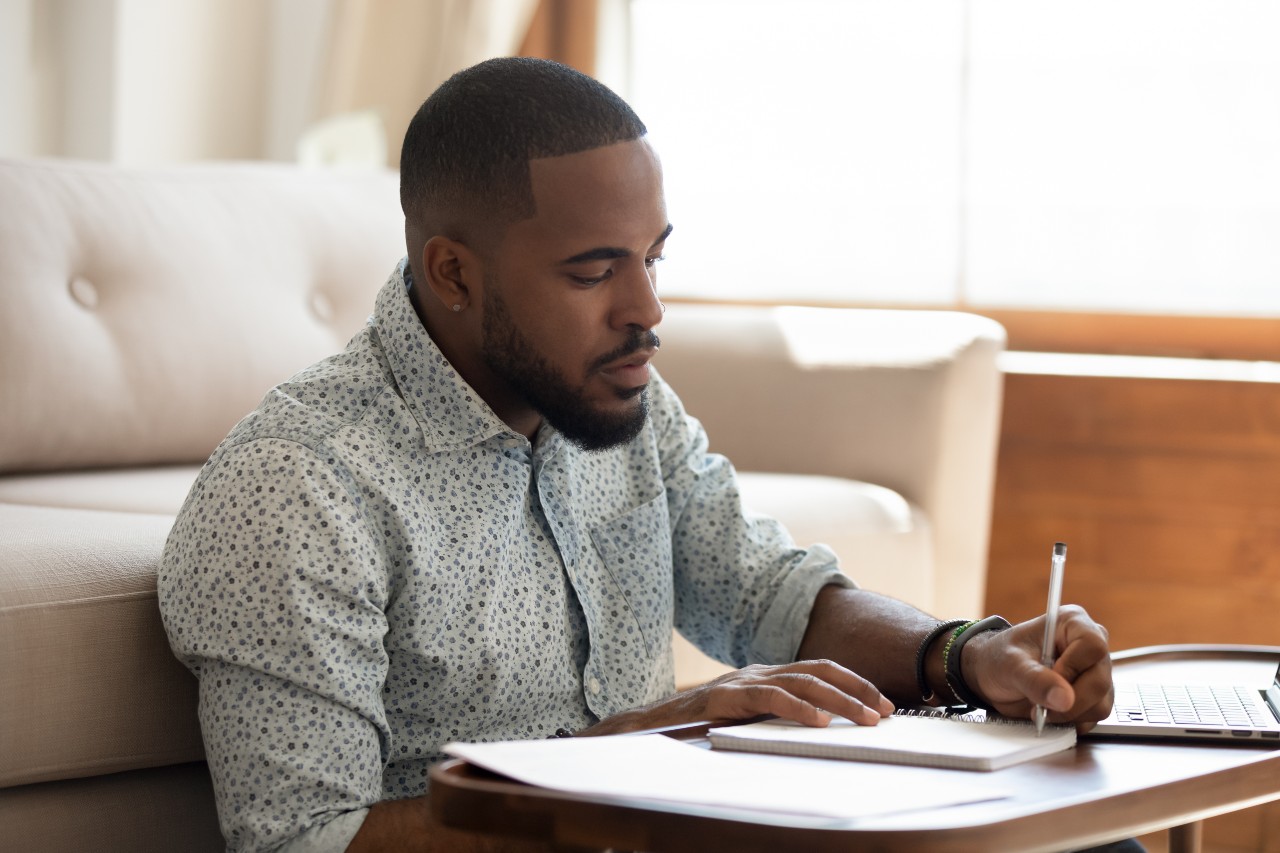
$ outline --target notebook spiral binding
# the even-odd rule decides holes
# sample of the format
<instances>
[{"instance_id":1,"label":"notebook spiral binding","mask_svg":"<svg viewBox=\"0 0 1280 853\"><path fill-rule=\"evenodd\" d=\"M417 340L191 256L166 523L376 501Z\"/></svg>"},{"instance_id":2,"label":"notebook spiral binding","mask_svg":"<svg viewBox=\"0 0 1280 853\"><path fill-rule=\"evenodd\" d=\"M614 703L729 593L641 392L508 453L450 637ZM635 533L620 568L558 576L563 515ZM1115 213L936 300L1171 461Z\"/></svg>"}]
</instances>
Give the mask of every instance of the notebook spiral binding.
<instances>
[{"instance_id":1,"label":"notebook spiral binding","mask_svg":"<svg viewBox=\"0 0 1280 853\"><path fill-rule=\"evenodd\" d=\"M951 711L941 708L901 708L894 711L893 716L906 716L940 718L963 722L1008 725L1029 725L1030 721L1022 719L1009 718L993 715L988 715L982 711Z\"/></svg>"}]
</instances>

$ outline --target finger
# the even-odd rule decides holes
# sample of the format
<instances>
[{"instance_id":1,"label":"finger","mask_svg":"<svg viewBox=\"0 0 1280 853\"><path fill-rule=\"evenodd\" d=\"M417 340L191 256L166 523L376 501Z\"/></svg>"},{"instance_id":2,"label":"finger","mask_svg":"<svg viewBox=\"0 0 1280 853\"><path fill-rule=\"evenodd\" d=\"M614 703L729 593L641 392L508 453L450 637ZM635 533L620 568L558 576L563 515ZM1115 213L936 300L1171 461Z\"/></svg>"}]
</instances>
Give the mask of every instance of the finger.
<instances>
[{"instance_id":1,"label":"finger","mask_svg":"<svg viewBox=\"0 0 1280 853\"><path fill-rule=\"evenodd\" d=\"M1114 701L1114 691L1110 682L1097 679L1095 683L1087 684L1082 680L1077 682L1075 686L1077 699L1069 711L1061 715L1061 721L1074 721L1078 723L1093 722L1103 719L1110 714Z\"/></svg>"},{"instance_id":2,"label":"finger","mask_svg":"<svg viewBox=\"0 0 1280 853\"><path fill-rule=\"evenodd\" d=\"M1059 671L1057 665L1051 670L1036 664L1035 671L1026 680L1026 693L1032 704L1041 705L1051 712L1050 719L1056 722L1093 718L1101 719L1109 713L1113 692L1109 666L1096 666L1085 671L1069 681L1066 673ZM1098 716L1092 716L1098 713L1096 709L1106 709Z\"/></svg>"},{"instance_id":3,"label":"finger","mask_svg":"<svg viewBox=\"0 0 1280 853\"><path fill-rule=\"evenodd\" d=\"M1060 624L1055 643L1059 652L1053 668L1073 683L1080 674L1102 665L1109 674L1110 668L1109 644L1106 629L1094 621L1077 605L1064 606L1065 617Z\"/></svg>"},{"instance_id":4,"label":"finger","mask_svg":"<svg viewBox=\"0 0 1280 853\"><path fill-rule=\"evenodd\" d=\"M1075 705L1077 698L1076 691L1071 682L1054 669L1046 668L1037 660L1025 656L1015 668L1014 677L1016 688L1025 697L1029 705L1039 705L1050 711L1065 714Z\"/></svg>"},{"instance_id":5,"label":"finger","mask_svg":"<svg viewBox=\"0 0 1280 853\"><path fill-rule=\"evenodd\" d=\"M772 714L806 724L824 726L829 723L831 714L837 714L861 725L874 725L880 718L880 714L811 672L816 667L799 667L793 664L782 667L771 667L762 672L743 673L741 677L724 681L713 687L707 706L714 719L723 716L738 719L765 714Z\"/></svg>"},{"instance_id":6,"label":"finger","mask_svg":"<svg viewBox=\"0 0 1280 853\"><path fill-rule=\"evenodd\" d=\"M873 686L868 690L876 705L870 705L858 696L852 695L812 672L797 668L775 673L769 681L796 696L830 713L838 715L860 725L875 725L883 715L877 710L879 703L879 693ZM865 695L869 692L866 687L860 685L857 689Z\"/></svg>"},{"instance_id":7,"label":"finger","mask_svg":"<svg viewBox=\"0 0 1280 853\"><path fill-rule=\"evenodd\" d=\"M1112 669L1109 655L1094 661L1091 656L1084 660L1072 654L1072 647L1054 666L1053 670L1072 684L1073 688L1081 697L1077 700L1091 705L1112 688Z\"/></svg>"},{"instance_id":8,"label":"finger","mask_svg":"<svg viewBox=\"0 0 1280 853\"><path fill-rule=\"evenodd\" d=\"M894 712L895 706L872 682L836 662L824 659L797 661L783 668L788 671L803 672L817 677L858 701L867 708L877 711L880 716L888 716Z\"/></svg>"},{"instance_id":9,"label":"finger","mask_svg":"<svg viewBox=\"0 0 1280 853\"><path fill-rule=\"evenodd\" d=\"M1109 699L1079 712L1074 711L1066 714L1051 713L1047 719L1049 723L1064 724L1074 724L1079 733L1084 733L1094 728L1098 722L1108 717L1111 711L1112 703Z\"/></svg>"},{"instance_id":10,"label":"finger","mask_svg":"<svg viewBox=\"0 0 1280 853\"><path fill-rule=\"evenodd\" d=\"M707 704L709 718L739 720L769 714L813 727L827 727L833 716L819 707L774 683L729 683L714 688Z\"/></svg>"},{"instance_id":11,"label":"finger","mask_svg":"<svg viewBox=\"0 0 1280 853\"><path fill-rule=\"evenodd\" d=\"M1112 712L1114 704L1114 689L1108 689L1101 700L1088 708L1075 715L1075 719L1089 723L1094 723L1108 717Z\"/></svg>"},{"instance_id":12,"label":"finger","mask_svg":"<svg viewBox=\"0 0 1280 853\"><path fill-rule=\"evenodd\" d=\"M1073 685L1075 700L1067 715L1069 719L1086 719L1098 712L1094 709L1105 708L1108 713L1113 694L1112 669L1106 629L1091 619L1082 609L1073 607L1060 635L1060 641L1064 644L1053 669ZM1097 719L1107 715L1103 713Z\"/></svg>"}]
</instances>

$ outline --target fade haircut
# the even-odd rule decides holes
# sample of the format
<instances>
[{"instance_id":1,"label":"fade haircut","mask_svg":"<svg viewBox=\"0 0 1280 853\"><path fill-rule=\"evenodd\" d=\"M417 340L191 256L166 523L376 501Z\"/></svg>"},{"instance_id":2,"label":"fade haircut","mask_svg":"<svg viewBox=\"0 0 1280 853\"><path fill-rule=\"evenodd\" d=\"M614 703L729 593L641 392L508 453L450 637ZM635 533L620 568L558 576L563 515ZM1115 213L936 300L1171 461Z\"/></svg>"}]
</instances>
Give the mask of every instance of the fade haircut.
<instances>
[{"instance_id":1,"label":"fade haircut","mask_svg":"<svg viewBox=\"0 0 1280 853\"><path fill-rule=\"evenodd\" d=\"M479 228L502 230L511 223L536 214L528 161L571 154L641 138L647 130L630 106L603 84L560 63L530 58L502 58L489 60L454 74L423 103L408 127L402 148L400 196L406 220L424 226L457 228L464 222ZM444 234L454 239L468 239L470 234ZM427 222L433 214L445 221Z\"/></svg>"}]
</instances>

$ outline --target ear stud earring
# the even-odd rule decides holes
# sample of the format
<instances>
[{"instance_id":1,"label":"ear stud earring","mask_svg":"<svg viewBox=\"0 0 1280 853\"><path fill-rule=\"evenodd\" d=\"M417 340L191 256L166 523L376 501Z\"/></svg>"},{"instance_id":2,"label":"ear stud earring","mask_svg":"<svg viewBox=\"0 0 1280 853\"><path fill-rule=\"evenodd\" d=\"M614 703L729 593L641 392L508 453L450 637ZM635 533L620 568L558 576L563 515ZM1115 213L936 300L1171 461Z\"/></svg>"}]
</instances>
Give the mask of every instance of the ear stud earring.
<instances>
[{"instance_id":1,"label":"ear stud earring","mask_svg":"<svg viewBox=\"0 0 1280 853\"><path fill-rule=\"evenodd\" d=\"M452 306L452 310L456 313L456 312L460 312L462 309L462 305L460 304L455 304Z\"/></svg>"}]
</instances>

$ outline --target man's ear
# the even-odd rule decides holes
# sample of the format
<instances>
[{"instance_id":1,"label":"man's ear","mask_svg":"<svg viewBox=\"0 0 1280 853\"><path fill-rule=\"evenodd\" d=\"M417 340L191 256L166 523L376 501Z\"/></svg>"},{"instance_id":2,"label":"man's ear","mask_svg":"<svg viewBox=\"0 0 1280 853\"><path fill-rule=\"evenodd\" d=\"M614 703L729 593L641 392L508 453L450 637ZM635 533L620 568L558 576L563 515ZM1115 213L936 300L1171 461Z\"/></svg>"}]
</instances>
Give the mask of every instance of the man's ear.
<instances>
[{"instance_id":1,"label":"man's ear","mask_svg":"<svg viewBox=\"0 0 1280 853\"><path fill-rule=\"evenodd\" d=\"M462 243L444 236L437 235L426 241L422 248L421 267L427 289L448 312L462 312L472 305L476 294L472 289L478 287L483 278L482 262L475 252Z\"/></svg>"}]
</instances>

